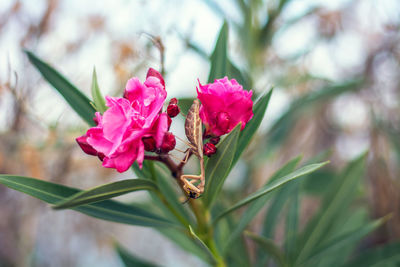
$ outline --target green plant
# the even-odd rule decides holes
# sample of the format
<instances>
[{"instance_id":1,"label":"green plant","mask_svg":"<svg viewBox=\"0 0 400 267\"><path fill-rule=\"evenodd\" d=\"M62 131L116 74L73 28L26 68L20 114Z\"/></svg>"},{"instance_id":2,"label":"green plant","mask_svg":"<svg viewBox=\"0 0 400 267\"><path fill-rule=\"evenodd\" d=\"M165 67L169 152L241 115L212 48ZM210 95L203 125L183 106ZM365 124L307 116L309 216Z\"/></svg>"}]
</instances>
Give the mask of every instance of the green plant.
<instances>
[{"instance_id":1,"label":"green plant","mask_svg":"<svg viewBox=\"0 0 400 267\"><path fill-rule=\"evenodd\" d=\"M223 192L223 184L254 136L262 121L272 95L272 90L258 96L253 109L255 115L242 132L238 126L219 143L217 153L205 162L205 171L206 183L203 197L199 199L189 199L187 206L182 204L176 191L177 184L169 169L161 162L145 160L141 170L135 163L132 168L137 178L107 184L86 190L82 190L31 178L4 174L0 175L0 183L49 203L56 209L69 208L103 220L127 224L152 227L186 250L213 266L264 266L268 264L282 266L339 266L353 263L361 264L363 259L351 258L360 240L381 225L387 218L383 218L370 222L363 206L355 212L353 208L354 200L363 193L358 191L365 167L366 153L350 163L340 174L329 171L324 172L319 169L327 164L323 156L300 166L301 156L291 160L273 174L261 188L247 195L242 192ZM45 79L55 87L78 114L90 125L94 125L92 119L96 108L105 110L95 73L93 77L92 96L93 102L54 69L27 50L27 55L32 63L41 73ZM211 57L210 80L226 75L246 82L245 77L230 60L227 53L227 24L223 25ZM300 203L304 193L314 181L328 174L323 189L322 202L318 210L307 223L304 229L300 229ZM144 209L141 205L110 200L111 198L139 190L146 190L153 201ZM117 245L116 250L126 266L154 266L130 254L127 250ZM379 263L383 256L389 255L391 264L400 260L393 251L399 244L392 245L370 255L375 263ZM249 231L248 226L266 205L268 209L259 232ZM285 222L284 237L280 246L274 239L275 231L281 221ZM259 247L252 251L246 247L246 238L253 240ZM303 106L314 99L302 99L297 106ZM277 127L284 123L278 120Z\"/></svg>"}]
</instances>

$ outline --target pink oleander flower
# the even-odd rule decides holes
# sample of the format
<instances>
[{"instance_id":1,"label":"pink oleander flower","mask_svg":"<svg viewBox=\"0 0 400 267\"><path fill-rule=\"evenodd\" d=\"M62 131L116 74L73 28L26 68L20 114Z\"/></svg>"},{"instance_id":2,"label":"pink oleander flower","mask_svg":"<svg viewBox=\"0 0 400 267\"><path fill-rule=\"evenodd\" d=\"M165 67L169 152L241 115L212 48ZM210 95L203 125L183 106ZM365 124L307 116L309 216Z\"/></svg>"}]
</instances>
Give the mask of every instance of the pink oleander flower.
<instances>
[{"instance_id":1,"label":"pink oleander flower","mask_svg":"<svg viewBox=\"0 0 400 267\"><path fill-rule=\"evenodd\" d=\"M92 155L97 155L103 162L103 166L109 168L114 168L119 172L125 172L136 160L141 168L144 158L145 145L143 141L150 137L154 139L157 148L161 148L165 134L168 130L168 115L165 113L160 113L167 95L161 75L153 69L149 69L146 81L142 84L137 78L133 78L128 81L125 89L124 98L112 97L106 96L106 104L109 108L102 115L97 111L94 119L98 125L89 129L85 135L77 138L77 142L85 153Z\"/></svg>"},{"instance_id":2,"label":"pink oleander flower","mask_svg":"<svg viewBox=\"0 0 400 267\"><path fill-rule=\"evenodd\" d=\"M200 113L200 117L202 120L206 127L206 135L220 136L230 132L238 123L242 123L241 130L243 130L248 122L253 116L253 102L251 99L252 91L243 90L243 88L235 79L229 80L226 76L222 79L217 79L211 84L202 85L199 80L199 87L197 88L198 98L201 102Z\"/></svg>"}]
</instances>

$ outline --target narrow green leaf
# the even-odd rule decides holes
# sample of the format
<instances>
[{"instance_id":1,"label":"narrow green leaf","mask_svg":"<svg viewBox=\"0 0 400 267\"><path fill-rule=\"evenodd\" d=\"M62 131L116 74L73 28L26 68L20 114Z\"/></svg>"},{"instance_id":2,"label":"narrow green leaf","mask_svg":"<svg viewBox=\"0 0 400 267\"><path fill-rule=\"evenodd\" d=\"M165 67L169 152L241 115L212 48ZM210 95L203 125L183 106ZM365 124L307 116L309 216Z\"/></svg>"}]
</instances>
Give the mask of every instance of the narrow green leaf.
<instances>
[{"instance_id":1,"label":"narrow green leaf","mask_svg":"<svg viewBox=\"0 0 400 267\"><path fill-rule=\"evenodd\" d=\"M97 80L97 76L95 68L93 69L92 82L91 91L93 100L97 111L101 112L99 113L104 113L107 109L106 105L105 104L105 100L99 88L98 82Z\"/></svg>"},{"instance_id":2,"label":"narrow green leaf","mask_svg":"<svg viewBox=\"0 0 400 267\"><path fill-rule=\"evenodd\" d=\"M304 266L313 266L315 262L319 259L324 258L328 254L333 251L337 249L358 241L376 229L380 226L391 217L387 216L371 222L357 229L343 234L331 240L324 245L315 250L311 256L306 260L300 264Z\"/></svg>"},{"instance_id":3,"label":"narrow green leaf","mask_svg":"<svg viewBox=\"0 0 400 267\"><path fill-rule=\"evenodd\" d=\"M262 235L266 238L274 238L275 229L278 223L283 209L287 202L289 201L290 197L295 191L297 184L294 182L282 188L277 190L270 202L270 204L263 222ZM298 156L289 162L270 179L272 183L278 178L286 175L294 171L296 167L301 160L303 156ZM257 261L261 264L257 266L264 266L268 260L268 256L258 251ZM266 195L257 200L255 203L259 202L263 200L265 201L268 199L268 195Z\"/></svg>"},{"instance_id":4,"label":"narrow green leaf","mask_svg":"<svg viewBox=\"0 0 400 267\"><path fill-rule=\"evenodd\" d=\"M286 228L285 235L285 242L284 246L287 257L291 260L293 259L297 246L297 238L299 219L299 199L300 191L299 186L300 188L299 180L293 182L293 192L290 197L288 205L288 210L285 227Z\"/></svg>"},{"instance_id":5,"label":"narrow green leaf","mask_svg":"<svg viewBox=\"0 0 400 267\"><path fill-rule=\"evenodd\" d=\"M249 143L259 127L263 119L271 97L273 90L272 88L268 93L263 95L258 99L254 105L254 109L253 111L254 115L252 119L246 124L246 126L240 134L235 155L233 161L232 167L234 166Z\"/></svg>"},{"instance_id":6,"label":"narrow green leaf","mask_svg":"<svg viewBox=\"0 0 400 267\"><path fill-rule=\"evenodd\" d=\"M179 106L181 110L181 114L183 115L187 115L188 111L193 103L193 102L195 98L191 97L188 97L184 98L179 98L178 101L178 106Z\"/></svg>"},{"instance_id":7,"label":"narrow green leaf","mask_svg":"<svg viewBox=\"0 0 400 267\"><path fill-rule=\"evenodd\" d=\"M143 163L141 170L137 162L134 162L131 167L131 168L137 176L138 178L149 179L155 181L155 177L152 176L152 172L151 172L153 161L148 160L144 160Z\"/></svg>"},{"instance_id":8,"label":"narrow green leaf","mask_svg":"<svg viewBox=\"0 0 400 267\"><path fill-rule=\"evenodd\" d=\"M242 85L245 90L251 90L252 88L252 84L251 77L246 73L237 68L228 57L228 67L227 76L232 79L232 78L236 79L238 83ZM254 90L253 93L255 93Z\"/></svg>"},{"instance_id":9,"label":"narrow green leaf","mask_svg":"<svg viewBox=\"0 0 400 267\"><path fill-rule=\"evenodd\" d=\"M269 193L287 183L293 180L310 173L320 168L328 163L328 161L320 163L311 164L301 168L290 174L278 179L273 183L265 188L262 188L254 193L233 205L233 206L222 213L216 218L215 222L222 217L227 214L239 208L252 202Z\"/></svg>"},{"instance_id":10,"label":"narrow green leaf","mask_svg":"<svg viewBox=\"0 0 400 267\"><path fill-rule=\"evenodd\" d=\"M90 103L90 100L79 90L58 72L49 65L38 58L32 52L25 50L25 54L26 53L30 61L39 71L46 80L59 92L73 109L77 112L80 117L86 121L89 125L94 126L95 124L93 120L95 110Z\"/></svg>"},{"instance_id":11,"label":"narrow green leaf","mask_svg":"<svg viewBox=\"0 0 400 267\"><path fill-rule=\"evenodd\" d=\"M181 192L174 189L177 189L175 179L164 165L158 162L154 162L154 173L155 179L163 196L170 207L170 208L174 210L175 215L183 225L187 226L190 222L190 218L188 214L185 209L185 206L180 202L178 197Z\"/></svg>"},{"instance_id":12,"label":"narrow green leaf","mask_svg":"<svg viewBox=\"0 0 400 267\"><path fill-rule=\"evenodd\" d=\"M237 240L230 245L228 250L225 249L228 240L229 240L232 233L233 229L235 229L237 223L234 217L228 215L222 220L214 227L214 238L218 251L221 251L223 257L226 261L227 266L237 267L246 266L251 266L250 256L247 247L246 242L243 236L239 236ZM226 209L226 203L231 201L225 198L220 201L216 202L214 208L213 206L212 214L217 214L222 211Z\"/></svg>"},{"instance_id":13,"label":"narrow green leaf","mask_svg":"<svg viewBox=\"0 0 400 267\"><path fill-rule=\"evenodd\" d=\"M171 222L147 210L138 207L133 204L127 205L120 202L109 200L104 201L88 205L80 206L72 209L90 216L109 221L127 224L154 227L179 227ZM10 175L0 175L0 183L10 188L25 193L48 203L54 204L64 200L79 192L81 190L33 178Z\"/></svg>"},{"instance_id":14,"label":"narrow green leaf","mask_svg":"<svg viewBox=\"0 0 400 267\"><path fill-rule=\"evenodd\" d=\"M276 224L278 221L278 216L289 197L293 192L293 186L287 186L280 189L275 196L272 201L269 207L266 215L264 220L264 224L262 232L262 235L267 238L272 238L272 235L275 229ZM286 164L271 178L272 182L280 177L285 176L289 174L294 171L294 170L301 160L303 156L299 156L289 161L287 164ZM269 186L268 182L265 186ZM260 198L257 202L261 200Z\"/></svg>"},{"instance_id":15,"label":"narrow green leaf","mask_svg":"<svg viewBox=\"0 0 400 267\"><path fill-rule=\"evenodd\" d=\"M342 267L370 267L393 266L399 266L400 262L400 242L399 241L387 244L377 247L364 251L351 260L350 262Z\"/></svg>"},{"instance_id":16,"label":"narrow green leaf","mask_svg":"<svg viewBox=\"0 0 400 267\"><path fill-rule=\"evenodd\" d=\"M352 80L339 84L329 85L317 91L309 93L297 99L291 104L289 109L271 126L268 134L269 138L268 140L270 144L278 144L286 138L295 123L296 119L307 109L314 107L316 103L320 103L323 101L331 99L331 98L346 92L356 90L360 88L363 83L363 80Z\"/></svg>"},{"instance_id":17,"label":"narrow green leaf","mask_svg":"<svg viewBox=\"0 0 400 267\"><path fill-rule=\"evenodd\" d=\"M208 247L195 233L190 225L189 226L189 232L194 239L208 256L211 263L216 263L217 261L214 256L214 255Z\"/></svg>"},{"instance_id":18,"label":"narrow green leaf","mask_svg":"<svg viewBox=\"0 0 400 267\"><path fill-rule=\"evenodd\" d=\"M265 205L270 196L266 195L261 197L250 204L250 205L246 210L241 217L239 222L231 231L228 242L224 242L227 244L224 249L224 253L227 253L230 249L231 246L235 243L242 233L247 226ZM298 156L287 163L280 169L273 174L268 180L268 182L263 186L266 187L280 177L287 175L293 171L301 159L301 156ZM285 200L282 201L284 204ZM268 224L270 223L268 220Z\"/></svg>"},{"instance_id":19,"label":"narrow green leaf","mask_svg":"<svg viewBox=\"0 0 400 267\"><path fill-rule=\"evenodd\" d=\"M149 194L153 202L154 206L157 206L162 213L169 219L175 222L182 224L186 228L190 221L190 219L183 205L179 202L178 197L179 192L174 191L171 183L175 182L168 169L162 164L149 160L145 160L143 163L143 167L144 168L140 169L136 162L132 166L132 168L138 176L143 178L147 180L151 180L158 185L158 191L149 191Z\"/></svg>"},{"instance_id":20,"label":"narrow green leaf","mask_svg":"<svg viewBox=\"0 0 400 267\"><path fill-rule=\"evenodd\" d=\"M135 255L134 255L118 244L116 244L115 247L115 249L118 255L125 266L126 267L156 267L157 265L150 263L144 260L139 258Z\"/></svg>"},{"instance_id":21,"label":"narrow green leaf","mask_svg":"<svg viewBox=\"0 0 400 267\"><path fill-rule=\"evenodd\" d=\"M225 21L220 31L215 47L210 59L211 61L211 66L209 75L208 79L208 83L212 83L216 79L222 78L227 75L228 67L228 59L227 55L228 43L228 25L226 21Z\"/></svg>"},{"instance_id":22,"label":"narrow green leaf","mask_svg":"<svg viewBox=\"0 0 400 267\"><path fill-rule=\"evenodd\" d=\"M168 227L170 228L157 228L158 231L176 244L182 249L192 254L197 256L201 259L205 261L209 260L208 252L205 252L201 249L199 249L199 243L195 240L194 240L190 234L186 232L184 233L174 228Z\"/></svg>"},{"instance_id":23,"label":"narrow green leaf","mask_svg":"<svg viewBox=\"0 0 400 267\"><path fill-rule=\"evenodd\" d=\"M231 78L232 78L236 79L238 83L242 85L245 90L249 90L252 89L252 81L250 75L242 70L241 70L228 58L228 66L226 75ZM185 39L187 47L191 49L195 52L200 56L206 59L211 61L211 56L207 55L207 53L201 48L196 44ZM221 78L223 77L218 77Z\"/></svg>"},{"instance_id":24,"label":"narrow green leaf","mask_svg":"<svg viewBox=\"0 0 400 267\"><path fill-rule=\"evenodd\" d=\"M288 265L282 252L275 244L273 240L262 237L250 232L246 231L245 230L245 235L252 239L254 241L261 247L265 250L267 254L271 256L279 266L288 266Z\"/></svg>"},{"instance_id":25,"label":"narrow green leaf","mask_svg":"<svg viewBox=\"0 0 400 267\"><path fill-rule=\"evenodd\" d=\"M337 219L340 218L340 214L349 206L354 195L354 193L360 180L363 175L365 167L364 166L366 154L363 155L349 164L344 173L338 176L335 184L332 185L332 191L326 197L321 209L306 227L301 243L302 245L297 257L296 262L303 262L312 252L318 245L322 241L326 239L328 235L328 231Z\"/></svg>"},{"instance_id":26,"label":"narrow green leaf","mask_svg":"<svg viewBox=\"0 0 400 267\"><path fill-rule=\"evenodd\" d=\"M227 176L229 173L230 167L235 154L238 139L240 130L240 123L231 132L231 133L224 138L217 146L217 152L209 159L205 168L205 178L206 182L204 194L204 202L207 207L210 207L220 192Z\"/></svg>"},{"instance_id":27,"label":"narrow green leaf","mask_svg":"<svg viewBox=\"0 0 400 267\"><path fill-rule=\"evenodd\" d=\"M71 208L82 205L89 204L112 198L118 196L129 193L134 191L143 190L158 190L157 185L149 180L139 179L127 179L129 180L124 180L106 184L90 189L80 192L61 202L52 207L55 209L62 209Z\"/></svg>"}]
</instances>

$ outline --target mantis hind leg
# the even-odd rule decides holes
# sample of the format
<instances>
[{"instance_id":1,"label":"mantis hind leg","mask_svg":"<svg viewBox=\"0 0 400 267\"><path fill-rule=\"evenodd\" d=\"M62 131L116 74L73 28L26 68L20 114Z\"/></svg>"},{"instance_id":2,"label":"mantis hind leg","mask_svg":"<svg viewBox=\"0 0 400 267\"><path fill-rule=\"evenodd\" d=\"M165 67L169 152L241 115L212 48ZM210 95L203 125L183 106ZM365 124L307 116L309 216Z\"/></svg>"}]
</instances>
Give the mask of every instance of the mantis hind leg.
<instances>
[{"instance_id":1,"label":"mantis hind leg","mask_svg":"<svg viewBox=\"0 0 400 267\"><path fill-rule=\"evenodd\" d=\"M192 183L198 180L202 180L202 177L199 175L182 175L180 179L183 181L184 185L183 187L185 191L191 191L200 194L202 194L204 190L204 186L199 185L201 186L198 187ZM190 181L188 180L189 178L190 180Z\"/></svg>"},{"instance_id":2,"label":"mantis hind leg","mask_svg":"<svg viewBox=\"0 0 400 267\"><path fill-rule=\"evenodd\" d=\"M192 192L194 192L200 194L202 193L202 191L194 185L193 185L192 181L188 181L187 179L183 178L181 178L183 182L184 183L183 188L187 193Z\"/></svg>"},{"instance_id":3,"label":"mantis hind leg","mask_svg":"<svg viewBox=\"0 0 400 267\"><path fill-rule=\"evenodd\" d=\"M201 180L202 176L201 178L201 175L183 175L182 174L181 179L188 179L197 180Z\"/></svg>"}]
</instances>

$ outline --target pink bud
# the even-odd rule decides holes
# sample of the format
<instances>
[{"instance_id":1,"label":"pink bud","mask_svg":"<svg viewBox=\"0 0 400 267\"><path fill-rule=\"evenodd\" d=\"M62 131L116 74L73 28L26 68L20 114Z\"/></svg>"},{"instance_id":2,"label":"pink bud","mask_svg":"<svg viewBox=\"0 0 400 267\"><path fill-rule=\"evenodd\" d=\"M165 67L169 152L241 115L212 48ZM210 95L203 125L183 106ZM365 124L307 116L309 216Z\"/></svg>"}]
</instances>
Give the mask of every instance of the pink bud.
<instances>
[{"instance_id":1,"label":"pink bud","mask_svg":"<svg viewBox=\"0 0 400 267\"><path fill-rule=\"evenodd\" d=\"M175 136L170 132L166 132L164 136L163 142L161 146L161 149L162 153L167 153L175 148L176 143Z\"/></svg>"},{"instance_id":2,"label":"pink bud","mask_svg":"<svg viewBox=\"0 0 400 267\"><path fill-rule=\"evenodd\" d=\"M99 123L99 121L96 115L93 119L93 120L97 126Z\"/></svg>"},{"instance_id":3,"label":"pink bud","mask_svg":"<svg viewBox=\"0 0 400 267\"><path fill-rule=\"evenodd\" d=\"M155 139L151 136L149 137L143 137L142 140L144 145L145 151L154 152L156 149L156 143Z\"/></svg>"},{"instance_id":4,"label":"pink bud","mask_svg":"<svg viewBox=\"0 0 400 267\"><path fill-rule=\"evenodd\" d=\"M209 157L212 155L216 153L217 149L214 144L210 143L206 143L203 148L203 151L204 155L205 155Z\"/></svg>"},{"instance_id":5,"label":"pink bud","mask_svg":"<svg viewBox=\"0 0 400 267\"><path fill-rule=\"evenodd\" d=\"M163 85L163 86L165 90L165 82L162 76L159 72L152 68L149 68L146 76L146 79L151 76L155 77L159 79L161 84Z\"/></svg>"},{"instance_id":6,"label":"pink bud","mask_svg":"<svg viewBox=\"0 0 400 267\"><path fill-rule=\"evenodd\" d=\"M78 144L85 153L91 155L97 156L98 154L98 153L89 143L88 145L87 138L89 138L85 135L76 138L76 140Z\"/></svg>"},{"instance_id":7,"label":"pink bud","mask_svg":"<svg viewBox=\"0 0 400 267\"><path fill-rule=\"evenodd\" d=\"M174 104L170 104L167 108L167 112L168 116L172 118L176 116L180 113L180 109L178 105Z\"/></svg>"},{"instance_id":8,"label":"pink bud","mask_svg":"<svg viewBox=\"0 0 400 267\"><path fill-rule=\"evenodd\" d=\"M178 104L178 100L176 98L172 98L169 102L169 105L174 104Z\"/></svg>"},{"instance_id":9,"label":"pink bud","mask_svg":"<svg viewBox=\"0 0 400 267\"><path fill-rule=\"evenodd\" d=\"M214 137L209 140L210 143L215 145L219 143L220 139L220 137Z\"/></svg>"},{"instance_id":10,"label":"pink bud","mask_svg":"<svg viewBox=\"0 0 400 267\"><path fill-rule=\"evenodd\" d=\"M168 121L168 129L169 131L172 121L171 117L167 116L167 121L168 119L167 123Z\"/></svg>"},{"instance_id":11,"label":"pink bud","mask_svg":"<svg viewBox=\"0 0 400 267\"><path fill-rule=\"evenodd\" d=\"M228 113L224 112L219 112L217 118L217 128L222 132L226 133L228 131L230 123L230 117Z\"/></svg>"}]
</instances>

